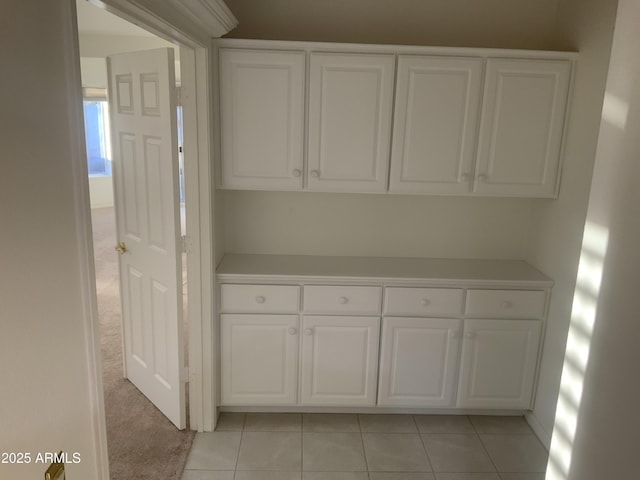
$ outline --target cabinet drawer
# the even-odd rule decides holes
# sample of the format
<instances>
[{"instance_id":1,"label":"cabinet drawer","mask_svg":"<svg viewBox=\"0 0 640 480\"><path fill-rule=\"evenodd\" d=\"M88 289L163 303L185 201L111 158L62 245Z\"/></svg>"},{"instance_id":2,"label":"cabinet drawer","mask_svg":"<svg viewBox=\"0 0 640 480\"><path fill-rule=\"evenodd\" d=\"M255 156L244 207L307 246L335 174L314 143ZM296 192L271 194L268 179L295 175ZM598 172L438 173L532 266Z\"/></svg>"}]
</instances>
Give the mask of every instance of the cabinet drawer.
<instances>
[{"instance_id":1,"label":"cabinet drawer","mask_svg":"<svg viewBox=\"0 0 640 480\"><path fill-rule=\"evenodd\" d=\"M334 313L349 314L380 314L381 294L381 287L341 286L304 286L304 311L307 313L323 313L330 314Z\"/></svg>"},{"instance_id":2,"label":"cabinet drawer","mask_svg":"<svg viewBox=\"0 0 640 480\"><path fill-rule=\"evenodd\" d=\"M401 288L391 287L385 289L384 315L424 316L447 315L457 315L462 313L463 301L463 290L459 289L415 288Z\"/></svg>"},{"instance_id":3,"label":"cabinet drawer","mask_svg":"<svg viewBox=\"0 0 640 480\"><path fill-rule=\"evenodd\" d=\"M273 285L247 285L223 284L221 287L221 311L224 313L298 313L299 306L300 286Z\"/></svg>"},{"instance_id":4,"label":"cabinet drawer","mask_svg":"<svg viewBox=\"0 0 640 480\"><path fill-rule=\"evenodd\" d=\"M546 295L544 291L497 290L469 290L467 293L466 310L466 316L470 317L499 318L542 318L544 315Z\"/></svg>"}]
</instances>

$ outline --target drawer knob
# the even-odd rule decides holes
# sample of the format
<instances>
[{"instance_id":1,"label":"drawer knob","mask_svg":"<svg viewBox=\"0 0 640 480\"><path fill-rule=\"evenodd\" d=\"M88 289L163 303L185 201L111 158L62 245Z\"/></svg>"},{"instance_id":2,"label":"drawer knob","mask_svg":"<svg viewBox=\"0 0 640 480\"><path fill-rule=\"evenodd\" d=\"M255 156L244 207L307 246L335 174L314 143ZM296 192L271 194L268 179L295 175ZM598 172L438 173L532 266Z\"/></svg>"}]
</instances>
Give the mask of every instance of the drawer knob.
<instances>
[{"instance_id":1,"label":"drawer knob","mask_svg":"<svg viewBox=\"0 0 640 480\"><path fill-rule=\"evenodd\" d=\"M513 303L509 301L505 301L502 303L502 307L506 309L509 309L513 307Z\"/></svg>"},{"instance_id":2,"label":"drawer knob","mask_svg":"<svg viewBox=\"0 0 640 480\"><path fill-rule=\"evenodd\" d=\"M320 174L321 173L317 170L312 170L311 173L311 177L315 178L319 178Z\"/></svg>"},{"instance_id":3,"label":"drawer knob","mask_svg":"<svg viewBox=\"0 0 640 480\"><path fill-rule=\"evenodd\" d=\"M313 333L313 329L309 328L305 328L307 329L304 329L304 335L309 336L311 336Z\"/></svg>"},{"instance_id":4,"label":"drawer knob","mask_svg":"<svg viewBox=\"0 0 640 480\"><path fill-rule=\"evenodd\" d=\"M295 176L296 178L300 177L302 173L300 169L294 169L292 173L294 178Z\"/></svg>"},{"instance_id":5,"label":"drawer knob","mask_svg":"<svg viewBox=\"0 0 640 480\"><path fill-rule=\"evenodd\" d=\"M431 303L431 301L429 299L425 298L421 300L421 305L425 306L429 306Z\"/></svg>"},{"instance_id":6,"label":"drawer knob","mask_svg":"<svg viewBox=\"0 0 640 480\"><path fill-rule=\"evenodd\" d=\"M292 327L288 329L288 333L291 335L295 335L297 333L297 329Z\"/></svg>"},{"instance_id":7,"label":"drawer knob","mask_svg":"<svg viewBox=\"0 0 640 480\"><path fill-rule=\"evenodd\" d=\"M264 296L257 296L255 299L256 303L261 304L265 303L266 299Z\"/></svg>"},{"instance_id":8,"label":"drawer knob","mask_svg":"<svg viewBox=\"0 0 640 480\"><path fill-rule=\"evenodd\" d=\"M345 304L349 301L347 297L343 296L341 296L340 298L339 296L338 302L341 304Z\"/></svg>"}]
</instances>

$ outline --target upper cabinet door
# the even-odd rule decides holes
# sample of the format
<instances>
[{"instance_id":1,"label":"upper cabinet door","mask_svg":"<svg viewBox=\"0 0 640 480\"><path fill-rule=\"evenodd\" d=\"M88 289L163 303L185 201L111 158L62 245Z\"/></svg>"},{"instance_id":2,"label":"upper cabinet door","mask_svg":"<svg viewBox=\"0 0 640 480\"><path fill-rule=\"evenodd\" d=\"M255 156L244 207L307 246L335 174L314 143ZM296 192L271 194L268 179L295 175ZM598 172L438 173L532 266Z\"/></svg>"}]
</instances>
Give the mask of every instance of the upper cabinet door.
<instances>
[{"instance_id":1,"label":"upper cabinet door","mask_svg":"<svg viewBox=\"0 0 640 480\"><path fill-rule=\"evenodd\" d=\"M488 59L484 100L480 131L474 192L482 194L542 197L555 197L557 193L560 155L570 76L570 62L561 60L530 60Z\"/></svg>"},{"instance_id":2,"label":"upper cabinet door","mask_svg":"<svg viewBox=\"0 0 640 480\"><path fill-rule=\"evenodd\" d=\"M305 52L260 51L222 48L219 52L220 72L221 144L221 186L228 188L265 189L276 190L301 190L303 183L304 89Z\"/></svg>"},{"instance_id":3,"label":"upper cabinet door","mask_svg":"<svg viewBox=\"0 0 640 480\"><path fill-rule=\"evenodd\" d=\"M313 191L348 192L386 192L389 153L395 59L394 55L368 54L344 54L312 53L310 57L308 165L308 188Z\"/></svg>"},{"instance_id":4,"label":"upper cabinet door","mask_svg":"<svg viewBox=\"0 0 640 480\"><path fill-rule=\"evenodd\" d=\"M479 58L454 58L399 55L395 111L391 160L390 193L465 194L471 190L479 105L481 93L483 60Z\"/></svg>"}]
</instances>

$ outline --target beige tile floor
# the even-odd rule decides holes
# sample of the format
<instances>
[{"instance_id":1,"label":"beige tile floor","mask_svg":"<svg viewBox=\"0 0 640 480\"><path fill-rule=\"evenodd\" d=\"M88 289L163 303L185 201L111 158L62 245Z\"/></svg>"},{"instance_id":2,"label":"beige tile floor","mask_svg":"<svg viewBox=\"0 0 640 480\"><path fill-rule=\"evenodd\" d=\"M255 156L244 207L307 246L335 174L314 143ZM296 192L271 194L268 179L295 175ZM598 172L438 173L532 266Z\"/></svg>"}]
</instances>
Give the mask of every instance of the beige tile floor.
<instances>
[{"instance_id":1,"label":"beige tile floor","mask_svg":"<svg viewBox=\"0 0 640 480\"><path fill-rule=\"evenodd\" d=\"M543 480L548 454L522 417L415 415L289 414L222 413L215 432L197 434L188 458L182 480Z\"/></svg>"}]
</instances>

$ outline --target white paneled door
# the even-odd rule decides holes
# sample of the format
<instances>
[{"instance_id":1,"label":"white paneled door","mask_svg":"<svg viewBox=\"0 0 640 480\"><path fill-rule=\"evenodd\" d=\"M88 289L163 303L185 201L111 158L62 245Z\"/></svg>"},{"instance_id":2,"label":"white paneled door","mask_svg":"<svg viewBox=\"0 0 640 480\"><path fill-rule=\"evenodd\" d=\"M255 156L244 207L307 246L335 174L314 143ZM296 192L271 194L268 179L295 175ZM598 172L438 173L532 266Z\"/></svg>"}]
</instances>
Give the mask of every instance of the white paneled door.
<instances>
[{"instance_id":1,"label":"white paneled door","mask_svg":"<svg viewBox=\"0 0 640 480\"><path fill-rule=\"evenodd\" d=\"M183 380L182 299L179 199L175 77L173 49L159 49L108 57L109 81L109 97L112 123L114 188L121 286L123 318L124 358L126 376L144 394L180 429L185 428L185 385Z\"/></svg>"}]
</instances>

